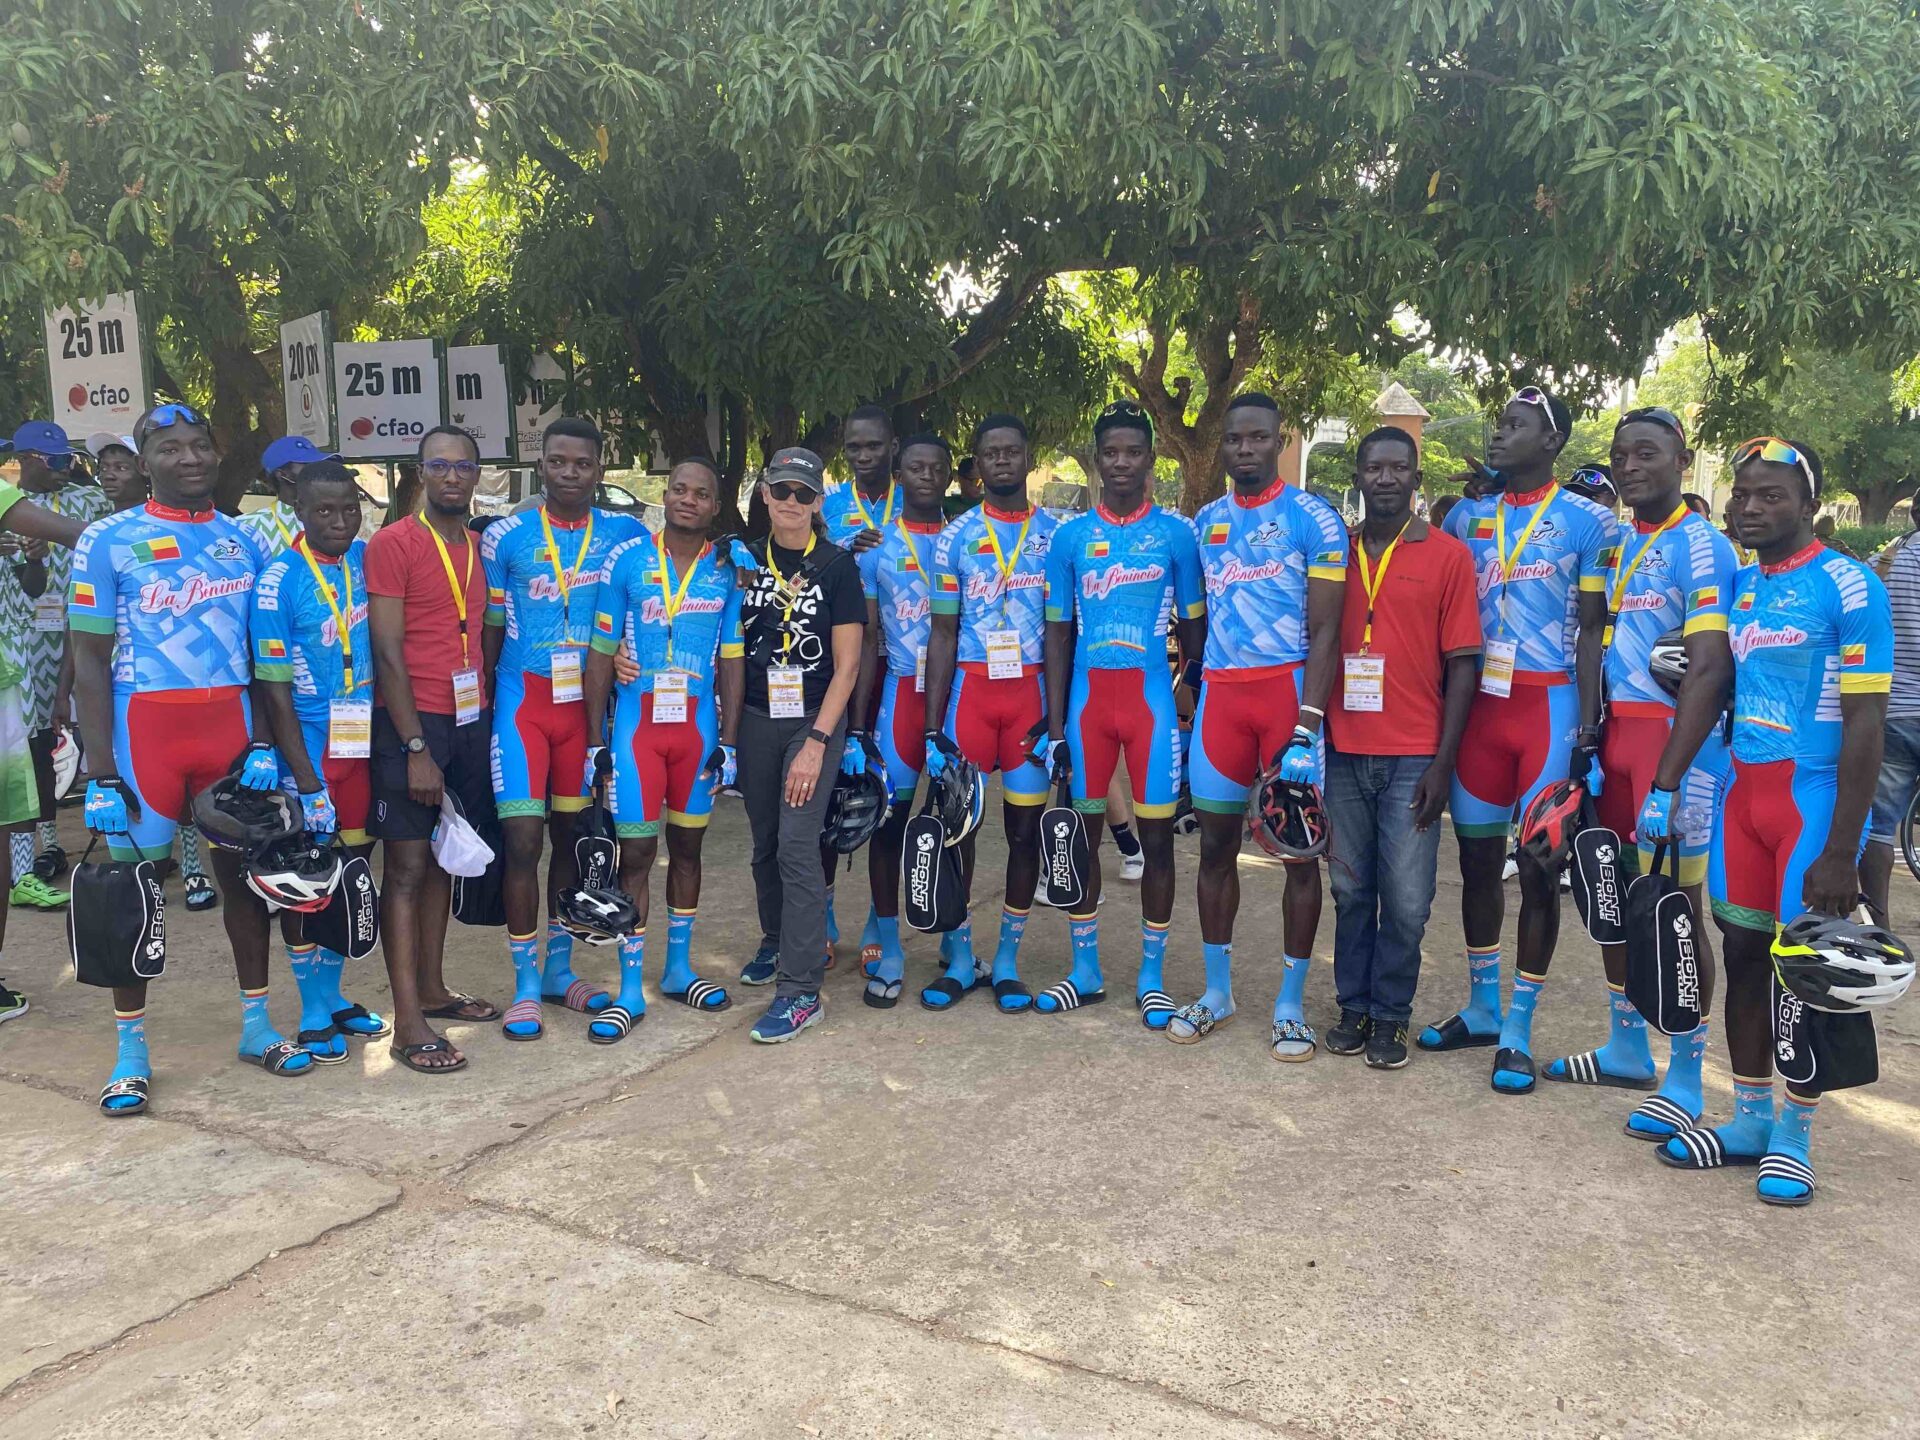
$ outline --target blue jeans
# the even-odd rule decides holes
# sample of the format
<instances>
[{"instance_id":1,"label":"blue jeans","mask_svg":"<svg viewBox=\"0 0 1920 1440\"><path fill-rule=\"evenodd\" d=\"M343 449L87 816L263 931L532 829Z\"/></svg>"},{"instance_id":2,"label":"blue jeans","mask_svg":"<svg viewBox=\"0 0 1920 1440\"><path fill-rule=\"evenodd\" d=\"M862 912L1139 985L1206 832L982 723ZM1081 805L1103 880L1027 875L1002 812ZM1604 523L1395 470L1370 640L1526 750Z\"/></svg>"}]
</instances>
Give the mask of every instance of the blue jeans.
<instances>
[{"instance_id":1,"label":"blue jeans","mask_svg":"<svg viewBox=\"0 0 1920 1440\"><path fill-rule=\"evenodd\" d=\"M1911 804L1920 772L1920 717L1889 718L1885 723L1883 762L1877 781L1868 828L1868 839L1891 845L1898 845L1898 831Z\"/></svg>"},{"instance_id":2,"label":"blue jeans","mask_svg":"<svg viewBox=\"0 0 1920 1440\"><path fill-rule=\"evenodd\" d=\"M1345 754L1328 750L1326 801L1331 836L1331 884L1336 910L1334 974L1339 1005L1389 1024L1409 1024L1421 961L1421 945L1435 893L1440 824L1417 832L1410 807L1418 780L1432 762L1430 756L1370 756Z\"/></svg>"}]
</instances>

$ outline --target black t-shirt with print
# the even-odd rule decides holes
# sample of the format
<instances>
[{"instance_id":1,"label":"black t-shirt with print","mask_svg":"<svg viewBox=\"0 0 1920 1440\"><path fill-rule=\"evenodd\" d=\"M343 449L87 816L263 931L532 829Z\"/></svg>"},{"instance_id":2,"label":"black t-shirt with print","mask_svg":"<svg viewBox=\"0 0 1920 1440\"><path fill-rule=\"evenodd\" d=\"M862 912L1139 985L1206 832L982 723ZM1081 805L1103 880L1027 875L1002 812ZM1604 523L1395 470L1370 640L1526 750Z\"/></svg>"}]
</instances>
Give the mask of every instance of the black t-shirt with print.
<instances>
[{"instance_id":1,"label":"black t-shirt with print","mask_svg":"<svg viewBox=\"0 0 1920 1440\"><path fill-rule=\"evenodd\" d=\"M745 705L759 712L769 713L767 673L772 666L790 666L801 671L805 710L810 715L819 708L833 678L832 630L836 625L866 623L866 604L856 563L851 553L826 541L817 541L810 555L775 544L769 539L752 542L750 548L762 566L741 594L741 612L747 655ZM773 562L789 583L791 607L766 561L770 549Z\"/></svg>"}]
</instances>

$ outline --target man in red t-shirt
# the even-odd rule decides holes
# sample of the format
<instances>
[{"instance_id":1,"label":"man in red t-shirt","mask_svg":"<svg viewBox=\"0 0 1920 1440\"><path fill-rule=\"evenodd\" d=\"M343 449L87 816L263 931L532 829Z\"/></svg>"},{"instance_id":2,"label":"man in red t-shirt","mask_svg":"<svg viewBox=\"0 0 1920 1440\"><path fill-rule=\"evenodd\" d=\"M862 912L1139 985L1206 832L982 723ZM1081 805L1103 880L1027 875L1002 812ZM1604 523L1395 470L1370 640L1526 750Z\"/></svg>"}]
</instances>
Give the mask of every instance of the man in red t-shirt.
<instances>
[{"instance_id":1,"label":"man in red t-shirt","mask_svg":"<svg viewBox=\"0 0 1920 1440\"><path fill-rule=\"evenodd\" d=\"M372 834L385 841L382 941L393 992L393 1056L412 1070L436 1073L465 1067L466 1058L427 1024L430 1017L480 1023L500 1018L500 1010L489 1002L448 991L441 973L452 882L430 852L443 792L452 793L469 822L479 826L493 817L483 638L486 586L477 537L468 528L471 498L480 474L478 446L468 432L449 426L429 431L418 448L425 507L382 528L367 545L365 571L377 685L371 739Z\"/></svg>"},{"instance_id":2,"label":"man in red t-shirt","mask_svg":"<svg viewBox=\"0 0 1920 1440\"><path fill-rule=\"evenodd\" d=\"M1389 425L1368 433L1357 450L1355 483L1365 503L1365 516L1350 551L1341 632L1342 665L1327 717L1329 740L1326 798L1333 859L1330 869L1336 910L1335 979L1341 1018L1325 1040L1332 1054L1360 1053L1374 1068L1397 1069L1408 1063L1407 1036L1425 929L1435 891L1440 815L1448 797L1457 751L1477 684L1476 661L1482 642L1472 561L1467 547L1411 513L1421 479L1416 441L1405 431Z\"/></svg>"}]
</instances>

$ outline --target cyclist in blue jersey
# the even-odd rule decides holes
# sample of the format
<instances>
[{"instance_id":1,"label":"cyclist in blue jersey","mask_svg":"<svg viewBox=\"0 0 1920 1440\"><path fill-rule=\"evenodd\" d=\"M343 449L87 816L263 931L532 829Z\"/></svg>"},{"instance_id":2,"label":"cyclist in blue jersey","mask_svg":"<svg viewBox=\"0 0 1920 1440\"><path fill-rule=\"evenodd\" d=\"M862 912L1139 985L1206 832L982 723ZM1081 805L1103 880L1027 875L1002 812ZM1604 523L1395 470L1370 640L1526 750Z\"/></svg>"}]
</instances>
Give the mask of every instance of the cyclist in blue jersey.
<instances>
[{"instance_id":1,"label":"cyclist in blue jersey","mask_svg":"<svg viewBox=\"0 0 1920 1440\"><path fill-rule=\"evenodd\" d=\"M951 477L952 456L947 442L935 434L917 434L903 441L899 453L900 510L878 544L857 555L868 617L851 715L877 714L873 730L858 729L849 734L849 747L858 746L870 761L882 764L894 804L888 820L867 845L868 871L879 957L866 972L866 1003L886 1009L899 1000L905 957L899 939L900 845L923 763L931 575L934 551L943 527L941 501Z\"/></svg>"},{"instance_id":2,"label":"cyclist in blue jersey","mask_svg":"<svg viewBox=\"0 0 1920 1440\"><path fill-rule=\"evenodd\" d=\"M1007 852L1002 911L994 959L987 974L999 1011L1013 1015L1033 1008L1032 994L1019 977L1018 955L1039 879L1039 824L1050 778L1030 753L1034 738L1045 731L1046 698L1043 680L1046 563L1058 522L1030 501L1027 489L1032 454L1024 421L1009 413L985 415L974 432L974 453L985 499L944 528L934 549L925 705L925 765L934 774L956 750L983 773L1001 771ZM982 980L974 954L969 917L945 944L946 974L921 993L927 1008L950 1009ZM965 890L970 902L975 862L974 836L960 846Z\"/></svg>"},{"instance_id":3,"label":"cyclist in blue jersey","mask_svg":"<svg viewBox=\"0 0 1920 1440\"><path fill-rule=\"evenodd\" d=\"M91 770L84 817L90 830L107 836L116 859L165 858L195 796L239 767L241 784L269 790L279 784L279 761L249 707L251 601L265 548L212 505L219 462L207 423L184 405L163 405L145 412L133 430L153 496L144 506L98 520L80 537L70 582L69 615L82 734ZM241 992L240 1059L281 1077L308 1074L314 1057L273 1029L267 1014L269 918L264 902L244 883L245 860L233 851L216 851L213 858ZM145 985L114 989L119 1057L99 1103L103 1114L117 1118L147 1109L152 1072L144 1039Z\"/></svg>"},{"instance_id":4,"label":"cyclist in blue jersey","mask_svg":"<svg viewBox=\"0 0 1920 1440\"><path fill-rule=\"evenodd\" d=\"M373 665L361 526L360 487L353 471L336 460L304 464L294 487L295 541L264 567L255 585L251 623L256 695L281 756L281 784L298 797L308 830L319 837L334 836L357 855L369 854L370 775ZM349 1038L375 1039L392 1030L382 1017L343 997L344 954L307 941L301 914L287 909L279 926L303 1006L298 1042L322 1064L345 1061Z\"/></svg>"},{"instance_id":5,"label":"cyclist in blue jersey","mask_svg":"<svg viewBox=\"0 0 1920 1440\"><path fill-rule=\"evenodd\" d=\"M593 507L603 472L604 438L590 420L565 416L546 427L542 444L542 504L497 521L482 536L481 561L488 579L484 663L495 678L491 760L493 788L506 848L503 889L516 993L501 1025L509 1040L532 1041L544 1034L543 1001L591 1015L611 1002L607 993L573 975L571 937L553 916L557 893L578 883L573 841L575 815L588 804L582 781L589 736L584 698L584 672L601 576L612 550L642 532L637 519ZM548 922L544 963L539 949L539 869L543 828L551 831L552 853L546 890Z\"/></svg>"},{"instance_id":6,"label":"cyclist in blue jersey","mask_svg":"<svg viewBox=\"0 0 1920 1440\"><path fill-rule=\"evenodd\" d=\"M1678 415L1660 406L1624 413L1611 445L1611 475L1634 520L1607 575L1608 624L1604 662L1606 704L1600 760L1604 782L1595 804L1600 822L1626 841L1638 840L1639 869L1647 870L1659 840L1680 846L1679 878L1699 915L1708 850L1728 763L1718 728L1733 670L1726 625L1737 563L1730 543L1683 501L1683 479L1694 458ZM1626 997L1627 962L1624 944L1601 947L1609 993L1609 1039L1596 1050L1550 1061L1542 1073L1552 1081L1653 1090L1655 1069L1644 1020ZM1671 1062L1658 1094L1628 1117L1627 1134L1656 1141L1699 1119L1700 1067L1708 1039L1705 1022L1693 1032L1672 1037ZM1651 665L1655 645L1670 629L1683 631L1688 673L1676 697L1655 680ZM1713 985L1712 957L1702 937L1698 946L1701 1014L1709 1014Z\"/></svg>"},{"instance_id":7,"label":"cyclist in blue jersey","mask_svg":"<svg viewBox=\"0 0 1920 1440\"><path fill-rule=\"evenodd\" d=\"M1164 954L1173 901L1173 817L1180 791L1181 743L1165 640L1170 615L1177 617L1182 654L1197 659L1207 639L1201 562L1192 522L1153 504L1154 436L1147 413L1129 401L1107 406L1094 421L1094 446L1102 493L1094 509L1064 522L1053 537L1047 565L1046 610L1047 741L1039 750L1048 774L1063 747L1072 757L1074 806L1086 814L1104 815L1107 789L1124 750L1145 859L1141 893L1142 957L1135 997L1144 1025L1163 1030L1175 1007L1163 988ZM1074 959L1069 977L1036 997L1035 1008L1046 1014L1069 1010L1105 999L1098 953L1099 867L1094 863L1083 910L1069 916ZM1097 857L1101 824L1094 823L1089 837Z\"/></svg>"},{"instance_id":8,"label":"cyclist in blue jersey","mask_svg":"<svg viewBox=\"0 0 1920 1440\"><path fill-rule=\"evenodd\" d=\"M1734 1118L1720 1127L1681 1129L1657 1152L1664 1162L1682 1169L1758 1166L1757 1197L1772 1205L1803 1206L1815 1191L1808 1148L1820 1087L1791 1082L1776 1115L1772 942L1777 929L1803 912L1851 915L1860 897L1859 859L1880 763L1893 663L1893 631L1887 592L1866 564L1825 547L1813 534L1823 475L1818 457L1802 442L1764 437L1736 449L1730 512L1757 562L1738 572L1730 615L1730 642L1734 660L1733 777L1725 798L1708 877L1713 909L1722 931L1726 977L1725 1020L1734 1091ZM1864 1015L1829 1015L1835 1027L1860 1026L1870 1047L1873 1021ZM1779 1046L1781 1062L1798 1058L1784 1035Z\"/></svg>"},{"instance_id":9,"label":"cyclist in blue jersey","mask_svg":"<svg viewBox=\"0 0 1920 1440\"><path fill-rule=\"evenodd\" d=\"M650 883L663 822L667 840L667 947L659 994L701 1012L718 1013L732 1004L726 989L697 976L690 952L701 887L702 846L716 784L732 782L737 766L735 739L745 690L739 585L731 558L708 541L718 507L720 476L713 462L702 457L682 460L670 471L664 493L662 531L629 539L614 552L599 590L586 681L587 783L610 768L612 809L618 841L620 885L638 908L640 925L620 942L621 984L614 1003L592 1015L588 1038L600 1043L618 1042L646 1015L643 975ZM624 645L637 662L638 674L617 686L608 737L608 701L617 677L615 657Z\"/></svg>"},{"instance_id":10,"label":"cyclist in blue jersey","mask_svg":"<svg viewBox=\"0 0 1920 1440\"><path fill-rule=\"evenodd\" d=\"M1514 991L1504 1015L1501 1007L1500 952L1504 907L1502 876L1511 824L1543 788L1566 778L1588 782L1598 748L1606 577L1619 531L1611 512L1556 485L1552 469L1570 434L1571 414L1560 399L1530 385L1518 391L1501 412L1488 451L1500 488L1455 506L1447 516L1447 532L1469 544L1479 583L1484 646L1480 680L1449 804L1460 851L1463 919L1470 975L1470 1001L1461 1012L1423 1030L1415 1043L1428 1051L1497 1046L1491 1084L1502 1094L1525 1094L1536 1088L1537 1068L1531 1054L1531 1021L1559 929L1559 879L1523 850L1519 858L1521 902Z\"/></svg>"},{"instance_id":11,"label":"cyclist in blue jersey","mask_svg":"<svg viewBox=\"0 0 1920 1440\"><path fill-rule=\"evenodd\" d=\"M1194 723L1190 785L1201 833L1198 903L1205 959L1206 993L1174 1014L1166 1027L1170 1041L1197 1042L1235 1013L1231 977L1231 945L1239 901L1238 863L1249 791L1268 764L1279 763L1286 778L1324 787L1324 712L1337 674L1349 536L1332 507L1279 477L1283 439L1277 404L1263 393L1235 397L1227 411L1221 453L1233 491L1203 507L1195 519L1207 589L1206 645ZM1273 1017L1270 1052L1279 1061L1311 1060L1318 1043L1304 1012L1304 992L1322 901L1320 866L1311 859L1286 866L1282 977Z\"/></svg>"}]
</instances>

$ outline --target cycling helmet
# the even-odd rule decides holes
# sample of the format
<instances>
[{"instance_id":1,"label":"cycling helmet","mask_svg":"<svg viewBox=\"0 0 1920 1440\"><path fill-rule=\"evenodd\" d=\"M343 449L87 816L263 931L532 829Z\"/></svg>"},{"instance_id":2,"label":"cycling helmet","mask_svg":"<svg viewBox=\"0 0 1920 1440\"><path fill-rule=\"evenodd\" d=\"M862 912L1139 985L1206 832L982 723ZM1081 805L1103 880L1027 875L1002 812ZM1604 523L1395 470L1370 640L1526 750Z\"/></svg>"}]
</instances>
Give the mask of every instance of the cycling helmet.
<instances>
[{"instance_id":1,"label":"cycling helmet","mask_svg":"<svg viewBox=\"0 0 1920 1440\"><path fill-rule=\"evenodd\" d=\"M340 883L343 866L338 850L318 845L303 831L270 841L248 855L246 881L249 888L272 908L307 913L314 913L325 907Z\"/></svg>"},{"instance_id":2,"label":"cycling helmet","mask_svg":"<svg viewBox=\"0 0 1920 1440\"><path fill-rule=\"evenodd\" d=\"M849 856L862 847L886 821L890 813L889 792L885 779L868 767L850 776L843 772L837 775L830 794L823 824L822 844L835 853Z\"/></svg>"},{"instance_id":3,"label":"cycling helmet","mask_svg":"<svg viewBox=\"0 0 1920 1440\"><path fill-rule=\"evenodd\" d=\"M1806 912L1789 923L1774 940L1771 954L1782 985L1811 1008L1832 1013L1846 1013L1888 1005L1901 998L1911 985L1916 970L1913 955L1904 942L1883 927L1861 920Z\"/></svg>"},{"instance_id":4,"label":"cycling helmet","mask_svg":"<svg viewBox=\"0 0 1920 1440\"><path fill-rule=\"evenodd\" d=\"M64 798L71 792L78 778L81 755L79 744L69 726L61 725L56 728L51 754L51 760L54 776L54 796L56 800Z\"/></svg>"},{"instance_id":5,"label":"cycling helmet","mask_svg":"<svg viewBox=\"0 0 1920 1440\"><path fill-rule=\"evenodd\" d=\"M1288 863L1309 861L1328 853L1330 832L1320 789L1313 785L1281 780L1274 770L1262 775L1250 794L1246 815L1247 832L1266 853Z\"/></svg>"},{"instance_id":6,"label":"cycling helmet","mask_svg":"<svg viewBox=\"0 0 1920 1440\"><path fill-rule=\"evenodd\" d=\"M1570 779L1563 779L1543 788L1523 811L1518 834L1518 848L1527 853L1544 869L1555 872L1567 863L1586 797L1585 787Z\"/></svg>"},{"instance_id":7,"label":"cycling helmet","mask_svg":"<svg viewBox=\"0 0 1920 1440\"><path fill-rule=\"evenodd\" d=\"M948 847L957 844L977 829L984 817L985 789L979 769L962 755L950 755L938 773L929 777L929 806L940 818Z\"/></svg>"},{"instance_id":8,"label":"cycling helmet","mask_svg":"<svg viewBox=\"0 0 1920 1440\"><path fill-rule=\"evenodd\" d=\"M282 789L256 790L241 785L235 776L220 777L193 799L192 820L212 846L251 854L273 842L303 832L303 823L296 802Z\"/></svg>"},{"instance_id":9,"label":"cycling helmet","mask_svg":"<svg viewBox=\"0 0 1920 1440\"><path fill-rule=\"evenodd\" d=\"M587 944L599 946L613 944L639 927L640 917L634 902L622 891L615 889L573 887L560 891L555 903L556 918L567 933Z\"/></svg>"},{"instance_id":10,"label":"cycling helmet","mask_svg":"<svg viewBox=\"0 0 1920 1440\"><path fill-rule=\"evenodd\" d=\"M1677 696L1688 669L1682 628L1676 627L1663 633L1653 645L1648 662L1651 676L1666 693Z\"/></svg>"}]
</instances>

